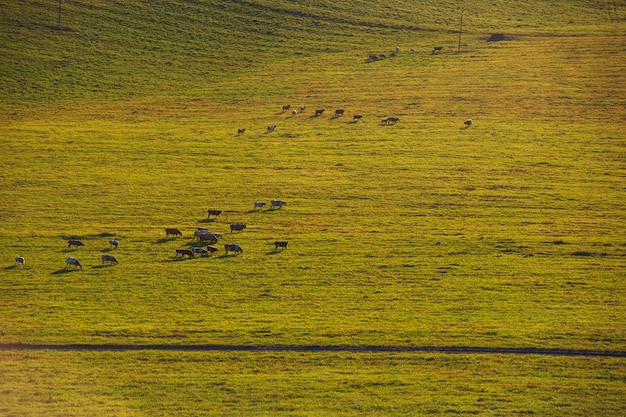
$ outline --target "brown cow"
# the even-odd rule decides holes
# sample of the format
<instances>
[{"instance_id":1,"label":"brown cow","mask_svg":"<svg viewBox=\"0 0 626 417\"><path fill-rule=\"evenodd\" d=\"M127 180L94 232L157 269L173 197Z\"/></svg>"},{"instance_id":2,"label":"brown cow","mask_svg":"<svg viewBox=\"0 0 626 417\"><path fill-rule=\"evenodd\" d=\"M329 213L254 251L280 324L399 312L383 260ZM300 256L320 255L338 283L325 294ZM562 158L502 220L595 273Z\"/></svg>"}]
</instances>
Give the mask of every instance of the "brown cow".
<instances>
[{"instance_id":1,"label":"brown cow","mask_svg":"<svg viewBox=\"0 0 626 417\"><path fill-rule=\"evenodd\" d=\"M85 245L82 241L73 239L69 239L71 240L68 240L68 248L70 248L73 246L80 247Z\"/></svg>"},{"instance_id":2,"label":"brown cow","mask_svg":"<svg viewBox=\"0 0 626 417\"><path fill-rule=\"evenodd\" d=\"M247 226L246 224L240 223L234 223L230 225L230 229L231 233L234 231L243 231Z\"/></svg>"},{"instance_id":3,"label":"brown cow","mask_svg":"<svg viewBox=\"0 0 626 417\"><path fill-rule=\"evenodd\" d=\"M166 238L170 236L170 235L177 236L181 236L182 238L182 233L179 229L175 228L165 228L166 236Z\"/></svg>"},{"instance_id":4,"label":"brown cow","mask_svg":"<svg viewBox=\"0 0 626 417\"><path fill-rule=\"evenodd\" d=\"M288 241L276 241L275 244L275 248L276 250L281 249L286 249L288 244Z\"/></svg>"},{"instance_id":5,"label":"brown cow","mask_svg":"<svg viewBox=\"0 0 626 417\"><path fill-rule=\"evenodd\" d=\"M212 217L210 216L214 216L216 217L222 214L223 212L223 210L208 209L208 218Z\"/></svg>"},{"instance_id":6,"label":"brown cow","mask_svg":"<svg viewBox=\"0 0 626 417\"><path fill-rule=\"evenodd\" d=\"M236 244L226 244L225 247L225 251L227 255L229 251L241 254L243 253L243 250L240 245Z\"/></svg>"},{"instance_id":7,"label":"brown cow","mask_svg":"<svg viewBox=\"0 0 626 417\"><path fill-rule=\"evenodd\" d=\"M176 249L176 256L180 256L179 255L182 257L187 256L190 258L194 258L194 255L192 250L184 249Z\"/></svg>"},{"instance_id":8,"label":"brown cow","mask_svg":"<svg viewBox=\"0 0 626 417\"><path fill-rule=\"evenodd\" d=\"M218 238L222 236L214 233L208 232L207 233L203 233L198 235L199 241L203 243L214 244L218 242Z\"/></svg>"},{"instance_id":9,"label":"brown cow","mask_svg":"<svg viewBox=\"0 0 626 417\"><path fill-rule=\"evenodd\" d=\"M325 110L323 109L319 109L315 111L315 116L318 116L323 114Z\"/></svg>"},{"instance_id":10,"label":"brown cow","mask_svg":"<svg viewBox=\"0 0 626 417\"><path fill-rule=\"evenodd\" d=\"M345 110L343 109L337 109L335 112L335 117L337 117L343 115Z\"/></svg>"},{"instance_id":11,"label":"brown cow","mask_svg":"<svg viewBox=\"0 0 626 417\"><path fill-rule=\"evenodd\" d=\"M106 263L104 262L108 262L112 265L115 264L119 264L119 262L116 258L115 256L107 254L102 254L101 258L102 260L102 264Z\"/></svg>"}]
</instances>

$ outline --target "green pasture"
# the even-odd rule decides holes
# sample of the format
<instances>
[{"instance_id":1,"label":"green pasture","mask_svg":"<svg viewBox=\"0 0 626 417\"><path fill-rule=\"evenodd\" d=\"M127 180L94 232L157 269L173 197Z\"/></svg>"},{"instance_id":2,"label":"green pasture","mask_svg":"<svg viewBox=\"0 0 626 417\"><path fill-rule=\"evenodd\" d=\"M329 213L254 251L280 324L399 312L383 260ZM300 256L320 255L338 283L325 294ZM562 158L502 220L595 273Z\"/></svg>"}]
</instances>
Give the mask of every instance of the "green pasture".
<instances>
[{"instance_id":1,"label":"green pasture","mask_svg":"<svg viewBox=\"0 0 626 417\"><path fill-rule=\"evenodd\" d=\"M489 2L423 1L417 11L414 2L255 2L63 2L63 31L55 30L58 2L1 3L0 103L0 217L0 344L122 344L294 346L454 346L625 351L626 183L626 104L624 10L617 2L567 1L560 6L524 0L498 7ZM115 352L2 351L0 357L0 415L424 415L428 414L541 415L623 415L626 367L622 358L385 353ZM196 246L191 237L198 226L224 234L213 257L180 259L174 250ZM396 57L368 62L368 54L390 52L401 47ZM465 7L461 54L457 54L460 7ZM225 256L224 243L240 243L245 253ZM84 269L65 268L68 255L80 258ZM103 252L117 256L120 265L101 265ZM181 228L183 238L165 238L165 227ZM486 42L490 33L505 33L506 41ZM248 224L242 233L228 231L234 221ZM85 248L67 248L68 238L83 240ZM285 208L269 209L270 199L286 200ZM220 217L207 219L207 209L225 210ZM290 241L285 251L274 250L276 240ZM389 115L401 119L393 125L380 122ZM253 209L254 201L267 201L267 208ZM119 249L109 249L109 239L120 240ZM15 256L25 256L26 265L14 265ZM281 111L285 103L304 112ZM441 54L430 53L434 45L445 46Z\"/></svg>"}]
</instances>

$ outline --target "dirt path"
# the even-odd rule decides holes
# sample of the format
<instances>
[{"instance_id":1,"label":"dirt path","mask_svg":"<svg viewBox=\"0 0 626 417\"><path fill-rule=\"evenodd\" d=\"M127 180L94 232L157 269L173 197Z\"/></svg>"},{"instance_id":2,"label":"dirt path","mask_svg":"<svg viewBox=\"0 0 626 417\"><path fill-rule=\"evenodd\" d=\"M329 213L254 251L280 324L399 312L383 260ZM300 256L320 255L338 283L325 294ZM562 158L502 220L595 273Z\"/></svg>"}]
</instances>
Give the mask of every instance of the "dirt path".
<instances>
[{"instance_id":1,"label":"dirt path","mask_svg":"<svg viewBox=\"0 0 626 417\"><path fill-rule=\"evenodd\" d=\"M338 346L300 345L271 346L235 345L218 345L214 344L194 345L132 345L110 344L0 344L0 351L13 350L25 350L29 351L38 350L71 351L142 351L146 350L155 351L210 352L234 352L238 351L247 352L320 352L388 353L437 353L460 354L503 354L526 355L575 356L598 357L626 357L626 351L588 350L548 348L505 348L483 347L454 347L432 346Z\"/></svg>"}]
</instances>

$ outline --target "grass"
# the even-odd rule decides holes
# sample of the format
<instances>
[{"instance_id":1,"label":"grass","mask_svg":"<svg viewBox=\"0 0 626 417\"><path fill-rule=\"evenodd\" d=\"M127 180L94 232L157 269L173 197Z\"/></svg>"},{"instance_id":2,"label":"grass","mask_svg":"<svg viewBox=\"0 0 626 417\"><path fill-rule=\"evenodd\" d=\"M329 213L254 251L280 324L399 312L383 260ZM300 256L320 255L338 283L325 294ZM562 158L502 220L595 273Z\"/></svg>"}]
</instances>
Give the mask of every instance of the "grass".
<instances>
[{"instance_id":1,"label":"grass","mask_svg":"<svg viewBox=\"0 0 626 417\"><path fill-rule=\"evenodd\" d=\"M572 1L561 7L522 1L503 9L478 1L465 9L462 53L455 55L460 2L424 2L416 14L413 2L297 3L254 2L226 4L175 2L155 6L132 1L121 3L66 3L65 31L55 31L55 8L44 4L3 5L0 151L6 158L1 170L0 297L0 343L335 345L535 347L624 351L624 137L623 28L619 6ZM621 359L430 354L10 352L2 352L0 386L1 414L16 415L150 415L253 415L460 414L622 415L625 365ZM194 246L190 237L197 226L225 234L215 257L177 260L174 249ZM398 44L402 49L396 58L367 63L368 53L389 52ZM253 210L253 201L287 200L286 208ZM86 267L81 272L64 269L66 256L78 256ZM224 256L222 243L241 243L244 255ZM494 32L505 32L512 40L487 44L485 37ZM102 266L100 254L114 253L121 265ZM165 239L164 227L180 227L185 237ZM308 106L302 114L281 113L282 105ZM245 232L231 234L228 227L233 222L248 223ZM80 238L87 247L68 250L67 238ZM214 221L206 218L209 207L226 211ZM274 240L289 240L288 250L275 252ZM400 117L396 125L380 125L381 117ZM16 254L27 257L24 267L12 265ZM108 249L111 237L121 241L119 250ZM431 55L432 45L446 46L442 54ZM336 108L346 108L344 117L331 116ZM467 130L462 122L470 116L475 123ZM312 116L316 108L327 109L321 117Z\"/></svg>"}]
</instances>

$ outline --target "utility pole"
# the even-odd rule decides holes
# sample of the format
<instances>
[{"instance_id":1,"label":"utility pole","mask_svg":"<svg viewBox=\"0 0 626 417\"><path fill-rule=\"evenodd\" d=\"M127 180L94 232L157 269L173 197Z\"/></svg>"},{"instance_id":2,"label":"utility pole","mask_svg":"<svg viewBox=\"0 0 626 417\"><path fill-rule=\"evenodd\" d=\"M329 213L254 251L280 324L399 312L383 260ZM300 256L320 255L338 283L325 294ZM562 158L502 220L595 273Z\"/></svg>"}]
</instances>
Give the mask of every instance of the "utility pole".
<instances>
[{"instance_id":1,"label":"utility pole","mask_svg":"<svg viewBox=\"0 0 626 417\"><path fill-rule=\"evenodd\" d=\"M460 25L459 32L458 43L458 47L457 54L460 54L461 44L461 36L463 24L463 16L464 10L462 7L461 12Z\"/></svg>"}]
</instances>

